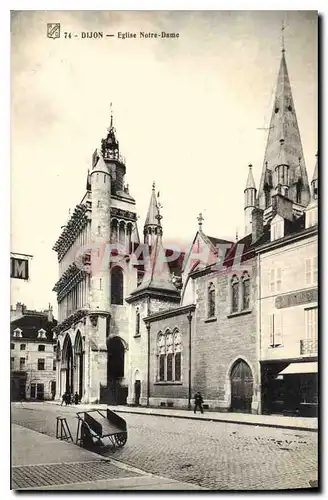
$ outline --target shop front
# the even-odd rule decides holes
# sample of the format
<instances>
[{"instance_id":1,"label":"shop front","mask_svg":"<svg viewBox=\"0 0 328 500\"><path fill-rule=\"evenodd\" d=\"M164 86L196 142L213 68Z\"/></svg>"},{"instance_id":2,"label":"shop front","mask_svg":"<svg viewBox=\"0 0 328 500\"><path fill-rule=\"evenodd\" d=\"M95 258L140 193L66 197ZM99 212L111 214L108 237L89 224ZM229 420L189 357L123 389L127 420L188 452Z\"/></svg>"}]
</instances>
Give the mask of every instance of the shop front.
<instances>
[{"instance_id":1,"label":"shop front","mask_svg":"<svg viewBox=\"0 0 328 500\"><path fill-rule=\"evenodd\" d=\"M262 403L263 413L291 415L307 417L316 417L318 413L318 382L317 377L318 367L316 361L304 362L280 362L271 363L263 363L261 368L262 380Z\"/></svg>"}]
</instances>

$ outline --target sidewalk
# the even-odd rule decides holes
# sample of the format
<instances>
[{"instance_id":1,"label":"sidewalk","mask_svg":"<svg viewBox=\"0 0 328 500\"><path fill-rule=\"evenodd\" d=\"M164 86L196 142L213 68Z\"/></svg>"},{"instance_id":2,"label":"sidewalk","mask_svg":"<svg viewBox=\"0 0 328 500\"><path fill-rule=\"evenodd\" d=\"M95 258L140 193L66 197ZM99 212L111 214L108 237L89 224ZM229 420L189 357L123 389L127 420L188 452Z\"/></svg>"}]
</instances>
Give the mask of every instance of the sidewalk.
<instances>
[{"instance_id":1,"label":"sidewalk","mask_svg":"<svg viewBox=\"0 0 328 500\"><path fill-rule=\"evenodd\" d=\"M12 424L12 489L27 490L132 490L157 490L170 491L202 490L206 489L189 483L184 483L151 474L112 459L105 458L71 443L64 442L18 425Z\"/></svg>"},{"instance_id":2,"label":"sidewalk","mask_svg":"<svg viewBox=\"0 0 328 500\"><path fill-rule=\"evenodd\" d=\"M188 419L200 420L229 423L288 429L294 430L318 432L318 418L306 418L277 415L259 415L239 413L229 413L205 411L203 415L199 413L195 415L192 410L173 409L121 406L109 406L101 404L81 404L79 405L69 405L75 408L79 408L81 411L93 408L104 409L109 408L114 411L120 413L132 413L144 415L153 415L165 417ZM47 401L48 404L60 405L60 402L54 401Z\"/></svg>"}]
</instances>

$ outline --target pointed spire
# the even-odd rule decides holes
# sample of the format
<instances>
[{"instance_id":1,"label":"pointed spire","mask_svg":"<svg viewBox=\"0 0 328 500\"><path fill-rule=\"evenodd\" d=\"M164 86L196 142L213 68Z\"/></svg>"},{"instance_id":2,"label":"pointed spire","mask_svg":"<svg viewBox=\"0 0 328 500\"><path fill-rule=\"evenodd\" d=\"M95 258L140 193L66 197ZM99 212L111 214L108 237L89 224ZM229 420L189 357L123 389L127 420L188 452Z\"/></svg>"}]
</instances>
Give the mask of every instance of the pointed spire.
<instances>
[{"instance_id":1,"label":"pointed spire","mask_svg":"<svg viewBox=\"0 0 328 500\"><path fill-rule=\"evenodd\" d=\"M252 164L248 164L249 170L246 185L245 190L248 189L256 189L256 187L252 171Z\"/></svg>"},{"instance_id":2,"label":"pointed spire","mask_svg":"<svg viewBox=\"0 0 328 500\"><path fill-rule=\"evenodd\" d=\"M149 206L145 222L145 227L148 226L160 226L160 220L158 220L159 208L156 197L155 188L155 182L153 182L152 187L152 192Z\"/></svg>"},{"instance_id":3,"label":"pointed spire","mask_svg":"<svg viewBox=\"0 0 328 500\"><path fill-rule=\"evenodd\" d=\"M154 245L155 235L162 235L162 228L161 221L162 217L160 214L160 206L157 200L155 190L155 182L153 182L152 188L152 192L149 206L144 226L144 243L150 245Z\"/></svg>"},{"instance_id":4,"label":"pointed spire","mask_svg":"<svg viewBox=\"0 0 328 500\"><path fill-rule=\"evenodd\" d=\"M291 88L285 55L285 50L284 39L282 39L282 51L279 71L277 79L275 97L271 118L263 164L262 173L259 188L259 209L266 209L264 188L266 181L267 171L274 172L275 168L282 161L289 166L289 183L294 184L298 179L296 171L299 166L299 158L301 158L300 171L301 179L302 183L301 204L306 207L310 196L309 187L302 146ZM290 193L291 199L296 202L296 191L291 189ZM283 139L283 149L281 146L281 139ZM284 33L284 25L281 33ZM283 154L283 158L278 158Z\"/></svg>"},{"instance_id":5,"label":"pointed spire","mask_svg":"<svg viewBox=\"0 0 328 500\"><path fill-rule=\"evenodd\" d=\"M282 19L281 37L282 53L286 52L285 51L285 47L284 32L285 28L284 26L284 22Z\"/></svg>"}]
</instances>

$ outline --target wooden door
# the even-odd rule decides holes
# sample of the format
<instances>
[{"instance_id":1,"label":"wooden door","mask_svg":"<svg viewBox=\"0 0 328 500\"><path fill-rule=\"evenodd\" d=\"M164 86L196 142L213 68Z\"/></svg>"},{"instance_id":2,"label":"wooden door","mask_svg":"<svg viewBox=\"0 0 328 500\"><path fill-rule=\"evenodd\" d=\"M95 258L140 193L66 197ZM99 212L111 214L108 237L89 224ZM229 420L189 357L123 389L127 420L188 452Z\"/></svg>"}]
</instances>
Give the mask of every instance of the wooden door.
<instances>
[{"instance_id":1,"label":"wooden door","mask_svg":"<svg viewBox=\"0 0 328 500\"><path fill-rule=\"evenodd\" d=\"M246 362L242 360L238 360L233 367L231 373L231 411L237 412L241 412L250 413L253 393L253 379L251 370L249 366Z\"/></svg>"}]
</instances>

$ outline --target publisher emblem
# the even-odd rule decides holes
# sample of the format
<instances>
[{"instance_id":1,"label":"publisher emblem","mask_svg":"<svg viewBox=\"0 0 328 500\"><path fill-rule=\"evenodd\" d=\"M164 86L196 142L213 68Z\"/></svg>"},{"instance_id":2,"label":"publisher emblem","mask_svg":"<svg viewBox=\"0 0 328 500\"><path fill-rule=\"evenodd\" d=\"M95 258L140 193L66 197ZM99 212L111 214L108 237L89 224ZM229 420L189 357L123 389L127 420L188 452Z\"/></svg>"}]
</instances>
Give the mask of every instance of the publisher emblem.
<instances>
[{"instance_id":1,"label":"publisher emblem","mask_svg":"<svg viewBox=\"0 0 328 500\"><path fill-rule=\"evenodd\" d=\"M47 37L55 39L58 38L60 38L60 23L48 23L47 26Z\"/></svg>"}]
</instances>

